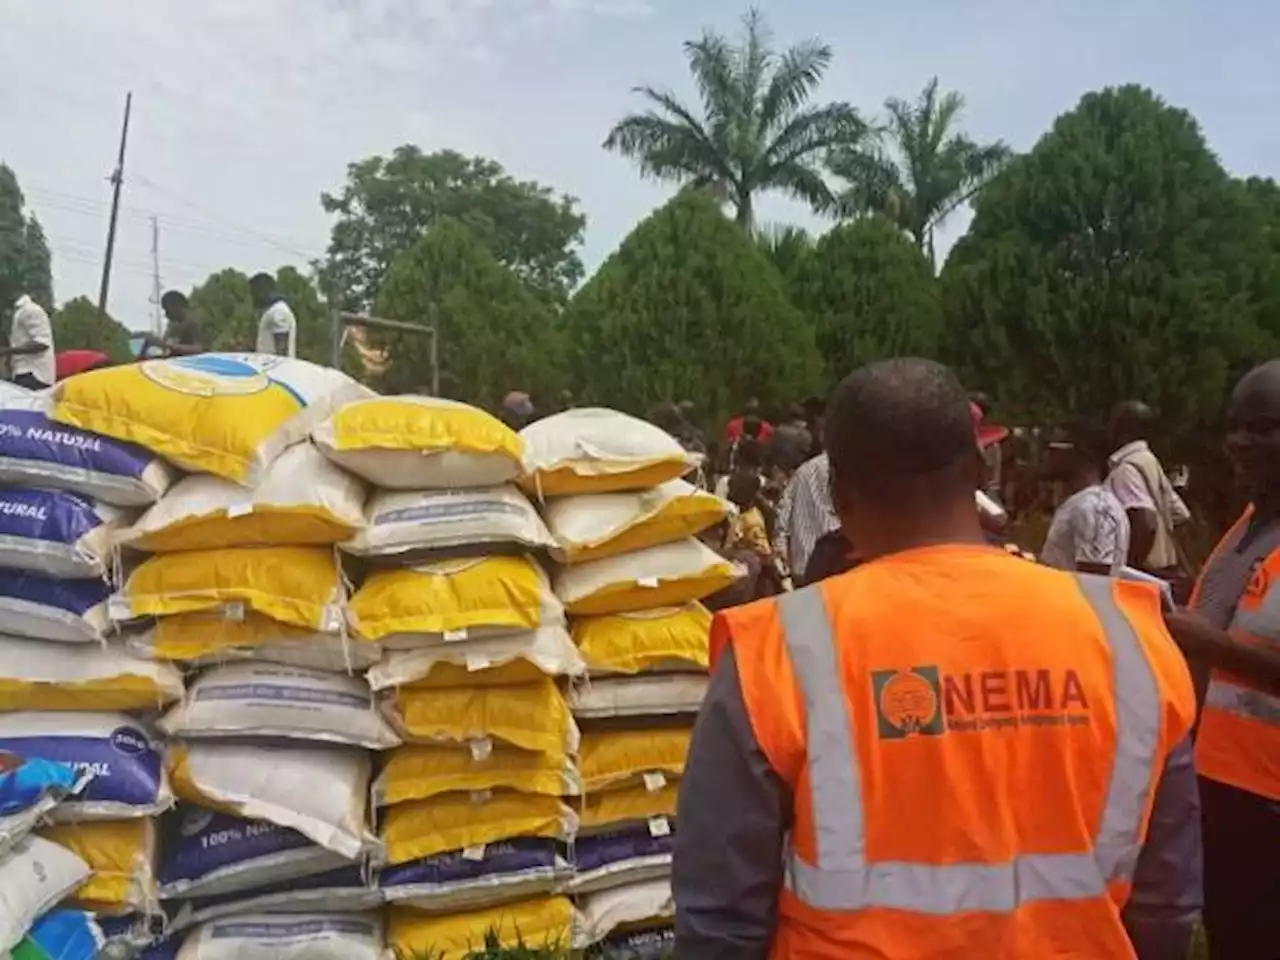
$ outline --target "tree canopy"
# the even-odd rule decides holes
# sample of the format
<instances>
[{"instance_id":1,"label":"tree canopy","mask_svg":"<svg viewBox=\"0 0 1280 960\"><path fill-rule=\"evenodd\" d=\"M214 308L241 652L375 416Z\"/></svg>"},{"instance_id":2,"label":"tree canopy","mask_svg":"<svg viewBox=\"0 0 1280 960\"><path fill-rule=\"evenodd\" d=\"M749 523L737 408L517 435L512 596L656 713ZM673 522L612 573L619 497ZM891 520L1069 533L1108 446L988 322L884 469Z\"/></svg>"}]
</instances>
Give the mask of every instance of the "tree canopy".
<instances>
[{"instance_id":1,"label":"tree canopy","mask_svg":"<svg viewBox=\"0 0 1280 960\"><path fill-rule=\"evenodd\" d=\"M1265 238L1247 192L1227 178L1190 115L1167 105L1145 88L1125 86L1086 95L1075 109L1061 117L1028 155L1014 160L980 195L971 229L954 250L943 273L950 356L965 370L974 386L999 392L1014 405L1033 414L1094 419L1117 400L1135 397L1151 402L1167 420L1189 426L1217 417L1234 375L1247 364L1270 354L1249 290L1256 287Z\"/></svg>"},{"instance_id":2,"label":"tree canopy","mask_svg":"<svg viewBox=\"0 0 1280 960\"><path fill-rule=\"evenodd\" d=\"M214 351L250 351L255 347L260 312L253 304L247 275L232 267L210 276L190 293L191 309L201 323L207 349ZM313 282L291 266L284 266L276 272L277 288L295 314L298 324L297 353L300 358L323 364L330 362L332 337L328 312Z\"/></svg>"},{"instance_id":3,"label":"tree canopy","mask_svg":"<svg viewBox=\"0 0 1280 960\"><path fill-rule=\"evenodd\" d=\"M85 296L79 296L61 305L51 316L55 349L60 352L66 350L95 350L106 354L113 363L127 363L133 359L129 331L121 324L109 316L103 318L99 313L97 306Z\"/></svg>"},{"instance_id":4,"label":"tree canopy","mask_svg":"<svg viewBox=\"0 0 1280 960\"><path fill-rule=\"evenodd\" d=\"M326 291L347 309L368 309L377 299L381 284L394 260L414 246L432 226L446 219L461 220L486 243L495 258L548 302L562 303L581 278L583 267L577 251L585 228L585 219L577 210L577 201L542 185L513 179L494 161L446 150L426 155L416 146L408 144L396 148L390 156L372 156L348 166L346 182L338 192L321 194L325 211L336 216L323 273Z\"/></svg>"},{"instance_id":5,"label":"tree canopy","mask_svg":"<svg viewBox=\"0 0 1280 960\"><path fill-rule=\"evenodd\" d=\"M670 91L644 85L635 89L650 105L645 112L624 117L610 132L603 145L636 160L645 175L712 188L734 205L738 224L749 231L754 225L754 195L776 189L824 211L834 202L819 165L829 149L861 141L868 129L854 108L845 102L809 103L833 59L831 47L814 38L779 53L771 47L772 37L760 13L753 9L744 19L743 37L737 46L713 31L685 44L685 53L701 99L701 118Z\"/></svg>"},{"instance_id":6,"label":"tree canopy","mask_svg":"<svg viewBox=\"0 0 1280 960\"><path fill-rule=\"evenodd\" d=\"M869 138L858 144L837 147L828 159L831 171L848 182L837 204L846 217L870 212L886 215L912 236L919 248L927 253L931 264L935 263L934 232L954 210L969 200L1009 158L1012 152L1001 141L981 145L957 130L964 104L961 94L952 91L939 94L937 77L933 77L913 103L890 97L885 104L887 119L877 138Z\"/></svg>"},{"instance_id":7,"label":"tree canopy","mask_svg":"<svg viewBox=\"0 0 1280 960\"><path fill-rule=\"evenodd\" d=\"M941 338L941 308L931 266L925 257L899 229L885 218L874 216L837 227L823 236L801 267L794 286L794 300L814 324L816 343L826 366L826 380L833 385L858 366L878 359L906 355L936 356Z\"/></svg>"},{"instance_id":8,"label":"tree canopy","mask_svg":"<svg viewBox=\"0 0 1280 960\"><path fill-rule=\"evenodd\" d=\"M0 315L6 315L20 295L27 294L47 309L53 309L53 297L50 252L41 226L34 214L27 214L24 209L25 200L15 175L8 166L0 163Z\"/></svg>"},{"instance_id":9,"label":"tree canopy","mask_svg":"<svg viewBox=\"0 0 1280 960\"><path fill-rule=\"evenodd\" d=\"M497 406L507 391L522 389L545 403L560 390L561 349L554 311L493 255L480 233L460 221L445 219L434 224L410 249L396 259L380 288L375 310L379 317L437 327L442 394L491 408ZM426 392L430 383L429 338L423 335L372 330L366 335L371 344L385 350L390 363L377 386L389 392Z\"/></svg>"},{"instance_id":10,"label":"tree canopy","mask_svg":"<svg viewBox=\"0 0 1280 960\"><path fill-rule=\"evenodd\" d=\"M713 422L736 411L747 397L757 397L767 406L793 402L814 391L820 382L821 365L806 318L789 302L782 281L756 243L722 215L715 200L702 191L686 190L640 224L573 299L565 323L570 349L571 382L581 399L642 414L660 403L692 399L703 419Z\"/></svg>"}]
</instances>

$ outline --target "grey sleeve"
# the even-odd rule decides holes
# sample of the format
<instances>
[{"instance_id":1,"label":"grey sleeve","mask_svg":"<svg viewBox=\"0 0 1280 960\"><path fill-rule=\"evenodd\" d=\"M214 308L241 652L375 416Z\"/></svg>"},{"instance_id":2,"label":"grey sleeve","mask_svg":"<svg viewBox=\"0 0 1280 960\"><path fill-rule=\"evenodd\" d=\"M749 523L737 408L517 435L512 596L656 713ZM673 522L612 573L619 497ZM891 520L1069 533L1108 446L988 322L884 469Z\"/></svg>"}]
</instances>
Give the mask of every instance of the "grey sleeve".
<instances>
[{"instance_id":1,"label":"grey sleeve","mask_svg":"<svg viewBox=\"0 0 1280 960\"><path fill-rule=\"evenodd\" d=\"M777 900L783 878L784 838L791 824L791 793L766 760L754 736L743 701L733 651L729 647L717 665L697 721L680 789L677 812L672 885L676 907L676 956L683 960L767 960L776 922Z\"/></svg>"},{"instance_id":2,"label":"grey sleeve","mask_svg":"<svg viewBox=\"0 0 1280 960\"><path fill-rule=\"evenodd\" d=\"M1147 835L1136 866L1131 896L1123 912L1123 920L1139 960L1184 960L1188 956L1192 931L1200 918L1203 901L1200 804L1192 744L1189 736L1170 753L1159 781Z\"/></svg>"}]
</instances>

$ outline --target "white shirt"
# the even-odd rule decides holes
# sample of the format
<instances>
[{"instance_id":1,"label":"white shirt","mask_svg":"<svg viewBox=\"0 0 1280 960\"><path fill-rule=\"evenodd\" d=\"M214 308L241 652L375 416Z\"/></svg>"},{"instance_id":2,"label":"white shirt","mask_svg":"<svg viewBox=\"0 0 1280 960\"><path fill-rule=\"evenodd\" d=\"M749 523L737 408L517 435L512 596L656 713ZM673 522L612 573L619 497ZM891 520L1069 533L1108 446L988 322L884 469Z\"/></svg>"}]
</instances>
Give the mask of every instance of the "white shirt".
<instances>
[{"instance_id":1,"label":"white shirt","mask_svg":"<svg viewBox=\"0 0 1280 960\"><path fill-rule=\"evenodd\" d=\"M39 343L49 348L39 353L11 356L12 374L15 378L23 374L30 374L47 386L52 386L56 378L53 332L49 316L44 309L27 295L22 295L15 304L9 338L9 346L17 348Z\"/></svg>"},{"instance_id":2,"label":"white shirt","mask_svg":"<svg viewBox=\"0 0 1280 960\"><path fill-rule=\"evenodd\" d=\"M1044 564L1066 570L1076 570L1079 563L1109 566L1111 575L1117 575L1127 562L1130 528L1125 509L1117 497L1101 483L1084 488L1066 499L1055 513L1039 558Z\"/></svg>"},{"instance_id":3,"label":"white shirt","mask_svg":"<svg viewBox=\"0 0 1280 960\"><path fill-rule=\"evenodd\" d=\"M269 354L276 354L275 338L279 335L288 335L286 355L290 357L296 357L297 322L294 313L285 301L278 300L266 309L260 318L256 348L258 353Z\"/></svg>"},{"instance_id":4,"label":"white shirt","mask_svg":"<svg viewBox=\"0 0 1280 960\"><path fill-rule=\"evenodd\" d=\"M840 520L833 507L829 483L829 461L826 453L808 461L797 470L785 491L779 507L775 549L785 558L793 575L802 577L818 540L825 534L839 528Z\"/></svg>"}]
</instances>

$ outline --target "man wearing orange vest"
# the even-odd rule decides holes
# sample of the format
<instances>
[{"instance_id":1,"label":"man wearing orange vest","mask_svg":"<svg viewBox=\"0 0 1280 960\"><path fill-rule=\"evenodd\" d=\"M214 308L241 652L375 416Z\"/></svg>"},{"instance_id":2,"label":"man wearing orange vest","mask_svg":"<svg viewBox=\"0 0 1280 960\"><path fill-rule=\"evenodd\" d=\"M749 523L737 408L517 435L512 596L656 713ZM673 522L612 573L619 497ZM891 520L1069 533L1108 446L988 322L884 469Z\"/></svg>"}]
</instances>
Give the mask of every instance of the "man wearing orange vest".
<instances>
[{"instance_id":1,"label":"man wearing orange vest","mask_svg":"<svg viewBox=\"0 0 1280 960\"><path fill-rule=\"evenodd\" d=\"M1201 574L1191 600L1192 614L1171 614L1170 625L1194 663L1214 666L1202 695L1202 710L1195 749L1204 817L1205 917L1213 960L1273 960L1280 955L1280 928L1275 915L1280 906L1280 361L1271 361L1246 374L1232 394L1227 413L1227 449L1252 499L1244 514L1219 543Z\"/></svg>"},{"instance_id":2,"label":"man wearing orange vest","mask_svg":"<svg viewBox=\"0 0 1280 960\"><path fill-rule=\"evenodd\" d=\"M680 960L1036 960L1040 958L1184 960L1200 904L1199 811L1188 734L1194 718L1194 696L1185 663L1166 632L1155 587L1038 567L985 544L973 499L980 468L967 396L952 371L929 360L899 359L866 366L843 382L832 398L825 434L835 496L843 527L869 563L810 588L718 614L712 633L713 673L681 782L673 875Z\"/></svg>"}]
</instances>

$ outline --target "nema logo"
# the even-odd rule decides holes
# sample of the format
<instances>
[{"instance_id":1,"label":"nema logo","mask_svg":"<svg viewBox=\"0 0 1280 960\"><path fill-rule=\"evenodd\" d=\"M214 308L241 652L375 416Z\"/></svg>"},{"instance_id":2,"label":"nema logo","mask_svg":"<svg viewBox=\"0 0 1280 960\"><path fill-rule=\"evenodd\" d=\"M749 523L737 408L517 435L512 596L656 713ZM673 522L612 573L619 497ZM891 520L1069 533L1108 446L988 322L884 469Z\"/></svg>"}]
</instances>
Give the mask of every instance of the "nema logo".
<instances>
[{"instance_id":1,"label":"nema logo","mask_svg":"<svg viewBox=\"0 0 1280 960\"><path fill-rule=\"evenodd\" d=\"M878 719L879 736L883 739L901 739L916 735L941 735L946 729L941 706L941 688L938 669L934 666L919 666L904 670L875 671L871 674Z\"/></svg>"}]
</instances>

